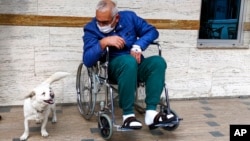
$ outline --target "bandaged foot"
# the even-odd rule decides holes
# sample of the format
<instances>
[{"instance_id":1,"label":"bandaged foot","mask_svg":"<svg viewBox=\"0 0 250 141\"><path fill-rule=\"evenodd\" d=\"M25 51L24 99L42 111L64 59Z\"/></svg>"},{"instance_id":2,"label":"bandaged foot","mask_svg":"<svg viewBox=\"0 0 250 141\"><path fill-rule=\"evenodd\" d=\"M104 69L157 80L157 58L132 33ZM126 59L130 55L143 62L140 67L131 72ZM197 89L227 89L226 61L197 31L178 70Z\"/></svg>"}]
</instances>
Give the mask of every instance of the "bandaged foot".
<instances>
[{"instance_id":1,"label":"bandaged foot","mask_svg":"<svg viewBox=\"0 0 250 141\"><path fill-rule=\"evenodd\" d=\"M157 111L153 110L146 110L145 119L145 123L146 125L150 125L154 123L154 120L155 116L159 113ZM160 121L162 121L161 117L159 120Z\"/></svg>"},{"instance_id":2,"label":"bandaged foot","mask_svg":"<svg viewBox=\"0 0 250 141\"><path fill-rule=\"evenodd\" d=\"M152 130L157 128L164 124L165 124L174 120L174 116L173 114L167 115L166 114L162 112L158 112L154 110L146 110L145 120L145 124L148 125L149 129Z\"/></svg>"}]
</instances>

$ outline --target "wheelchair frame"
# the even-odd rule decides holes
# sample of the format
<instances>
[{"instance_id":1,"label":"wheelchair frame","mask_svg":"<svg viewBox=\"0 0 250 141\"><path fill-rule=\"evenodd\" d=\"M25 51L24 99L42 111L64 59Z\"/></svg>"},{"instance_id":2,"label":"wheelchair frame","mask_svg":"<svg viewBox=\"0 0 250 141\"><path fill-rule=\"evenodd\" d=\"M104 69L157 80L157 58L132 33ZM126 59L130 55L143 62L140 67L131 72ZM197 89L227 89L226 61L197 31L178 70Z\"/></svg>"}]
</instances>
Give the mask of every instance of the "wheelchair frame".
<instances>
[{"instance_id":1,"label":"wheelchair frame","mask_svg":"<svg viewBox=\"0 0 250 141\"><path fill-rule=\"evenodd\" d=\"M99 60L96 65L92 67L88 68L85 66L83 62L79 64L77 72L76 80L77 102L78 109L81 115L87 120L91 119L94 114L98 117L98 128L100 129L100 133L105 140L110 139L113 133L113 127L115 127L117 131L127 131L132 129L121 128L121 125L116 124L114 110L115 112L114 103L114 99L113 90L118 91L114 84L109 82L108 77L109 50L107 47L106 61L102 64ZM157 126L161 127L166 130L172 131L178 128L180 120L183 120L172 110L171 110L169 101L168 90L165 83L164 90L165 94L165 98L161 98L161 102L159 104L159 108L161 112L168 114L172 114L175 116L175 120L168 123L162 124L158 124ZM139 100L139 95L145 95L144 83L138 83L138 87L135 96L135 102L134 106L135 110L142 114L145 113L145 104L143 100ZM105 100L100 102L100 110L95 112L96 106L96 101L97 95L100 91L103 86L106 86ZM151 44L158 46L159 51L158 53L161 57L161 47L158 41ZM112 114L110 119L109 114Z\"/></svg>"}]
</instances>

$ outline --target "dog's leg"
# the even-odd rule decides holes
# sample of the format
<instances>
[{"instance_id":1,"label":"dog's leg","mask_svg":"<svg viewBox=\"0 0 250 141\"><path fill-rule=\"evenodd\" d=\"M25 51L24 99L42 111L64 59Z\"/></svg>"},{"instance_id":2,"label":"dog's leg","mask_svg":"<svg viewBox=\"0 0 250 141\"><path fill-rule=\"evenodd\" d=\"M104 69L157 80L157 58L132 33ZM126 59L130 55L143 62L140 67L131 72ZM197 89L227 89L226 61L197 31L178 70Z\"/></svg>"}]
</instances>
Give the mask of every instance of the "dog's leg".
<instances>
[{"instance_id":1,"label":"dog's leg","mask_svg":"<svg viewBox=\"0 0 250 141\"><path fill-rule=\"evenodd\" d=\"M41 126L41 134L43 137L47 137L49 135L47 131L46 132L46 127L48 119L49 118L44 118L44 119ZM48 117L47 115L46 117Z\"/></svg>"},{"instance_id":2,"label":"dog's leg","mask_svg":"<svg viewBox=\"0 0 250 141\"><path fill-rule=\"evenodd\" d=\"M28 138L29 134L28 120L26 117L24 120L24 128L25 128L24 132L20 138L20 140L26 140Z\"/></svg>"},{"instance_id":3,"label":"dog's leg","mask_svg":"<svg viewBox=\"0 0 250 141\"><path fill-rule=\"evenodd\" d=\"M56 109L56 104L55 103L51 106L52 116L52 123L56 123L57 122Z\"/></svg>"}]
</instances>

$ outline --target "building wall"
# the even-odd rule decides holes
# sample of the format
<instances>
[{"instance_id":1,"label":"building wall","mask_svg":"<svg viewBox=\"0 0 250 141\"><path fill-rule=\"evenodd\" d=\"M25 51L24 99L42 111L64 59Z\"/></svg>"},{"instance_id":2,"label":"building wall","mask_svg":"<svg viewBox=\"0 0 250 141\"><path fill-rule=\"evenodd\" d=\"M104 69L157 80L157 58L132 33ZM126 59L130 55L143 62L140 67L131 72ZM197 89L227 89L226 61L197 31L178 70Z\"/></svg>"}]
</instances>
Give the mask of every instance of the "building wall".
<instances>
[{"instance_id":1,"label":"building wall","mask_svg":"<svg viewBox=\"0 0 250 141\"><path fill-rule=\"evenodd\" d=\"M37 85L56 71L63 71L70 72L72 75L51 85L54 89L58 103L69 103L76 102L75 80L77 67L81 61L82 51L82 36L83 34L82 27L68 27L36 26L0 25L0 105L22 105L23 97L27 94ZM189 98L206 97L229 96L246 96L250 95L250 49L198 49L197 44L198 30L163 29L159 29L160 34L159 41L161 42L163 50L163 57L168 61L168 69L166 73L166 80L169 90L170 98ZM0 0L0 14L18 14L37 15L60 16L94 17L95 12L95 6L98 0L75 0L71 1L65 0L21 0ZM135 11L137 14L146 19L196 20L199 21L201 0L137 0L131 1L117 0L120 10L126 9ZM244 31L244 47L250 47L250 31ZM250 2L247 2L247 12L245 22L250 22Z\"/></svg>"}]
</instances>

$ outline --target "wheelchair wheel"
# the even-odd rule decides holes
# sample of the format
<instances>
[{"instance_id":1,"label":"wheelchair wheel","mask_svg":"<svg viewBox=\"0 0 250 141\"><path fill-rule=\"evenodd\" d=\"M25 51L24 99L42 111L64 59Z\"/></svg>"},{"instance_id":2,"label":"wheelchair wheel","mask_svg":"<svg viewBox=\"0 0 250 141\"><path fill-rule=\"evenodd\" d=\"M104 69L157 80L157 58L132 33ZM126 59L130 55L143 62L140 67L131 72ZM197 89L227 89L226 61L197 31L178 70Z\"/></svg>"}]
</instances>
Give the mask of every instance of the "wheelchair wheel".
<instances>
[{"instance_id":1,"label":"wheelchair wheel","mask_svg":"<svg viewBox=\"0 0 250 141\"><path fill-rule=\"evenodd\" d=\"M93 86L92 75L87 67L82 63L81 63L78 68L76 82L77 100L78 109L82 116L86 119L90 119L92 116L94 112L96 100L96 96L93 92Z\"/></svg>"},{"instance_id":2,"label":"wheelchair wheel","mask_svg":"<svg viewBox=\"0 0 250 141\"><path fill-rule=\"evenodd\" d=\"M113 133L112 124L110 117L106 114L101 114L99 118L98 127L100 131L101 136L106 140L110 139Z\"/></svg>"},{"instance_id":3,"label":"wheelchair wheel","mask_svg":"<svg viewBox=\"0 0 250 141\"><path fill-rule=\"evenodd\" d=\"M136 95L135 98L136 96L134 107L137 112L141 114L144 114L146 110L145 95L145 87L143 86L139 86L137 89Z\"/></svg>"},{"instance_id":4,"label":"wheelchair wheel","mask_svg":"<svg viewBox=\"0 0 250 141\"><path fill-rule=\"evenodd\" d=\"M178 116L175 111L174 111L170 109L170 113L174 115L175 119L175 120L170 123L173 123L168 126L164 127L161 127L165 130L169 131L173 131L179 127L179 124L180 120ZM165 111L166 113L168 112L166 111Z\"/></svg>"}]
</instances>

